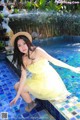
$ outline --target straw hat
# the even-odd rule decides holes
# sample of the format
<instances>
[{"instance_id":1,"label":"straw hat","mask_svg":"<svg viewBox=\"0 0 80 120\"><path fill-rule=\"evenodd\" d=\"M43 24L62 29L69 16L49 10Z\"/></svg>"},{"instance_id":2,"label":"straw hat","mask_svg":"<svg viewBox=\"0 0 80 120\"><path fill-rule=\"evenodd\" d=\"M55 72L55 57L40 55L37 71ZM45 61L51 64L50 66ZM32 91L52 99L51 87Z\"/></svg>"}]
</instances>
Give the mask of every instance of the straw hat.
<instances>
[{"instance_id":1,"label":"straw hat","mask_svg":"<svg viewBox=\"0 0 80 120\"><path fill-rule=\"evenodd\" d=\"M14 46L14 42L16 38L17 37L22 35L26 37L30 40L31 43L32 41L32 36L27 32L19 32L15 34L14 34L11 39L10 42L11 46Z\"/></svg>"}]
</instances>

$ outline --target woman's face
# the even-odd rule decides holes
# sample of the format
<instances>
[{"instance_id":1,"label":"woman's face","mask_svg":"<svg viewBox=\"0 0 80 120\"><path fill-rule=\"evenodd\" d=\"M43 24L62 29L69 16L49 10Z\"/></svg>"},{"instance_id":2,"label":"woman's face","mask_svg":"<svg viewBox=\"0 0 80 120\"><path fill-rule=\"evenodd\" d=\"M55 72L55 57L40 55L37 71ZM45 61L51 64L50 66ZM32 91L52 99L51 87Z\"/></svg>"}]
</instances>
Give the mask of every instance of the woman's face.
<instances>
[{"instance_id":1,"label":"woman's face","mask_svg":"<svg viewBox=\"0 0 80 120\"><path fill-rule=\"evenodd\" d=\"M20 51L21 52L26 54L28 50L28 46L27 45L23 39L19 39L17 43L18 47L18 48Z\"/></svg>"}]
</instances>

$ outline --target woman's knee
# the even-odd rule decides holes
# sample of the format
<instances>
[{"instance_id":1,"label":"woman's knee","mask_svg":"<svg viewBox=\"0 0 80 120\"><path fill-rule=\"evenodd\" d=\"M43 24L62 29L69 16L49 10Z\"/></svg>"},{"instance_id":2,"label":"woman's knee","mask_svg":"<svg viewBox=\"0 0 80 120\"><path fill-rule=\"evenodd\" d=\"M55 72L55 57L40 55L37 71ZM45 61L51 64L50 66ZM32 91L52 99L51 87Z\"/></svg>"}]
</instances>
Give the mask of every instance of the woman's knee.
<instances>
[{"instance_id":1,"label":"woman's knee","mask_svg":"<svg viewBox=\"0 0 80 120\"><path fill-rule=\"evenodd\" d=\"M17 82L14 86L15 90L17 91L19 87L19 82Z\"/></svg>"}]
</instances>

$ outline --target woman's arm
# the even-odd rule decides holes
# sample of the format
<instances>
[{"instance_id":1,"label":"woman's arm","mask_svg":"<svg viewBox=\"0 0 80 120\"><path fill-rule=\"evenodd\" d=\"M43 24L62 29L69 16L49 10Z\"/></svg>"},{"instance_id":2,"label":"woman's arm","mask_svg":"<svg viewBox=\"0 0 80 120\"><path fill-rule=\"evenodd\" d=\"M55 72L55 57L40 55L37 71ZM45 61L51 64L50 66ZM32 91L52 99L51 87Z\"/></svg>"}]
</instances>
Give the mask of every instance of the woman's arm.
<instances>
[{"instance_id":1,"label":"woman's arm","mask_svg":"<svg viewBox=\"0 0 80 120\"><path fill-rule=\"evenodd\" d=\"M24 83L26 79L26 75L27 75L26 71L22 66L21 71L21 75L19 87L17 94L17 96L20 96L22 90L24 86Z\"/></svg>"},{"instance_id":2,"label":"woman's arm","mask_svg":"<svg viewBox=\"0 0 80 120\"><path fill-rule=\"evenodd\" d=\"M15 104L20 96L22 90L24 86L24 84L26 77L26 70L23 68L22 68L20 81L19 87L16 97L10 102L10 106L11 105Z\"/></svg>"},{"instance_id":3,"label":"woman's arm","mask_svg":"<svg viewBox=\"0 0 80 120\"><path fill-rule=\"evenodd\" d=\"M55 58L50 55L44 50L42 48L38 47L37 50L38 55L46 59L55 65L58 66L66 68L72 70L72 71L80 73L80 68L76 68L65 63Z\"/></svg>"}]
</instances>

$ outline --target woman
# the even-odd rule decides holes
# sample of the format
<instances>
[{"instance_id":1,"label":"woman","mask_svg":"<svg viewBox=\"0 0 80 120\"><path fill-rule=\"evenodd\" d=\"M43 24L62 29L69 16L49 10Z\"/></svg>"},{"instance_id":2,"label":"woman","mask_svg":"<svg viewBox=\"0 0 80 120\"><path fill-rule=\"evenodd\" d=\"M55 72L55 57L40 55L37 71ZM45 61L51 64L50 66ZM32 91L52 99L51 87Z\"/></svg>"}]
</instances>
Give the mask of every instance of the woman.
<instances>
[{"instance_id":1,"label":"woman","mask_svg":"<svg viewBox=\"0 0 80 120\"><path fill-rule=\"evenodd\" d=\"M77 73L80 73L80 69L78 68L73 67L51 56L45 51L41 48L39 47L35 47L32 43L32 38L30 34L26 32L18 32L13 36L11 40L11 44L14 46L14 50L13 61L14 63L18 63L16 64L21 67L21 75L20 82L16 83L15 86L16 91L17 89L17 94L15 98L10 102L10 105L15 104L18 99L20 96L21 95L24 100L28 103L28 106L26 108L27 111L31 111L35 106L37 104L33 101L32 100L30 96L30 93L36 97L37 98L44 100L56 100L59 96L63 95L67 95L68 93L68 92L64 84L59 75L56 71L49 63L50 62L54 64L55 65L63 67L71 70ZM32 73L32 77L26 80L26 73L27 75L26 69L30 71Z\"/></svg>"}]
</instances>

